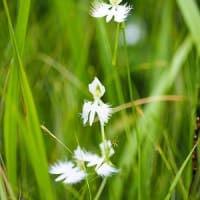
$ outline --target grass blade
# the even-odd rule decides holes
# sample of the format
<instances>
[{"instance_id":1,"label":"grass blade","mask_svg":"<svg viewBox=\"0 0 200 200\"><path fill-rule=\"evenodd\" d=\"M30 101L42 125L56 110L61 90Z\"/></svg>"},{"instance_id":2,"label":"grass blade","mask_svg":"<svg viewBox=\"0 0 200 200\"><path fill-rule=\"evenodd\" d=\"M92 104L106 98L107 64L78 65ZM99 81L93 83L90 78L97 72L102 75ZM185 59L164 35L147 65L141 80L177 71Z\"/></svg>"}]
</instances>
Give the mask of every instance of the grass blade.
<instances>
[{"instance_id":1,"label":"grass blade","mask_svg":"<svg viewBox=\"0 0 200 200\"><path fill-rule=\"evenodd\" d=\"M19 53L20 48L18 47L13 28L8 8L7 1L5 0L3 1L8 23L9 31L12 44L14 51L14 57L17 63L18 67L18 71L20 79L20 83L22 94L24 106L25 116L19 126L22 130L23 134L23 138L26 144L28 157L29 157L34 171L36 176L37 181L39 188L41 199L46 199L50 200L54 198L52 191L49 177L48 172L48 167L42 137L42 133L40 129L40 125L35 107L33 97L29 85L24 69L21 58L20 51Z\"/></svg>"},{"instance_id":2,"label":"grass blade","mask_svg":"<svg viewBox=\"0 0 200 200\"><path fill-rule=\"evenodd\" d=\"M181 11L185 21L186 25L187 25L192 37L193 41L197 48L199 56L200 54L200 36L199 38L200 32L200 15L197 4L196 3L194 0L177 0L177 5L178 3L179 8Z\"/></svg>"},{"instance_id":3,"label":"grass blade","mask_svg":"<svg viewBox=\"0 0 200 200\"><path fill-rule=\"evenodd\" d=\"M6 104L5 104L4 127L4 131L5 135L4 140L6 158L6 162L8 178L13 188L16 188L17 183L17 179L16 170L17 172L16 163L16 155L17 133L17 124L16 119L18 118L17 114L19 101L19 77L18 70L19 70L15 59L14 61L11 65L9 80L8 79L7 93L5 99ZM18 14L19 13L17 21L16 34L17 36L18 46L21 54L24 47L24 45L25 37L28 19L29 16L30 0L20 0L19 3L20 5Z\"/></svg>"},{"instance_id":4,"label":"grass blade","mask_svg":"<svg viewBox=\"0 0 200 200\"><path fill-rule=\"evenodd\" d=\"M198 144L199 142L192 148L192 149L181 166L172 183L169 189L169 192L167 194L165 198L165 200L169 200L171 196L173 191L177 184L183 172L183 171L188 163L192 155L194 150Z\"/></svg>"}]
</instances>

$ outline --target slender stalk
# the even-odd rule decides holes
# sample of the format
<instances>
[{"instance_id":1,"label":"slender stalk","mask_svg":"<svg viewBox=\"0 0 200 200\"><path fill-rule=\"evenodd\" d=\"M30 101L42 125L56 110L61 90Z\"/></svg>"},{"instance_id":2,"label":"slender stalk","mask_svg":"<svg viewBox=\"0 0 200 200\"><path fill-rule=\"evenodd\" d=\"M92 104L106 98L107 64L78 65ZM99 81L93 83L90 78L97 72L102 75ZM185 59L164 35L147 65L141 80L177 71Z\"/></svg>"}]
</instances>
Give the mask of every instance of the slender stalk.
<instances>
[{"instance_id":1,"label":"slender stalk","mask_svg":"<svg viewBox=\"0 0 200 200\"><path fill-rule=\"evenodd\" d=\"M94 200L98 200L104 188L107 181L107 177L105 178L104 178L98 191L94 199Z\"/></svg>"},{"instance_id":2,"label":"slender stalk","mask_svg":"<svg viewBox=\"0 0 200 200\"><path fill-rule=\"evenodd\" d=\"M101 129L102 143L104 146L106 160L109 160L109 148L107 144L106 139L104 127L105 126L101 124Z\"/></svg>"},{"instance_id":3,"label":"slender stalk","mask_svg":"<svg viewBox=\"0 0 200 200\"><path fill-rule=\"evenodd\" d=\"M117 23L116 33L115 38L114 51L112 59L112 64L114 75L115 82L116 88L117 93L119 102L122 103L124 99L122 92L122 87L121 89L120 81L117 69L116 68L117 56L119 41L119 39L120 25L121 24Z\"/></svg>"},{"instance_id":4,"label":"slender stalk","mask_svg":"<svg viewBox=\"0 0 200 200\"><path fill-rule=\"evenodd\" d=\"M69 147L68 147L60 140L52 133L43 125L41 125L41 129L47 133L53 138L60 144L69 152L72 154L72 152Z\"/></svg>"},{"instance_id":5,"label":"slender stalk","mask_svg":"<svg viewBox=\"0 0 200 200\"><path fill-rule=\"evenodd\" d=\"M101 124L101 130L102 142L104 143L106 140L105 133L104 126L105 125Z\"/></svg>"},{"instance_id":6,"label":"slender stalk","mask_svg":"<svg viewBox=\"0 0 200 200\"><path fill-rule=\"evenodd\" d=\"M121 86L120 81L119 75L116 67L117 55L119 42L119 38L120 28L121 24L119 23L117 23L117 26L115 38L114 51L112 60L112 64L114 76L115 86L116 84L116 90L119 102L121 105L124 101L124 97L122 91L123 91ZM128 127L128 124L125 128L125 130L126 136L129 141L130 138L130 127ZM125 119L125 115L126 115L125 111L123 112L122 113L122 118ZM127 123L125 122L124 122L125 124Z\"/></svg>"},{"instance_id":7,"label":"slender stalk","mask_svg":"<svg viewBox=\"0 0 200 200\"><path fill-rule=\"evenodd\" d=\"M86 183L88 188L89 194L89 199L91 200L92 198L90 187L89 182L87 177L86 179Z\"/></svg>"},{"instance_id":8,"label":"slender stalk","mask_svg":"<svg viewBox=\"0 0 200 200\"><path fill-rule=\"evenodd\" d=\"M114 52L112 60L112 65L115 66L116 66L117 55L118 49L119 34L120 30L120 25L121 24L117 23L117 26L115 38L114 51Z\"/></svg>"}]
</instances>

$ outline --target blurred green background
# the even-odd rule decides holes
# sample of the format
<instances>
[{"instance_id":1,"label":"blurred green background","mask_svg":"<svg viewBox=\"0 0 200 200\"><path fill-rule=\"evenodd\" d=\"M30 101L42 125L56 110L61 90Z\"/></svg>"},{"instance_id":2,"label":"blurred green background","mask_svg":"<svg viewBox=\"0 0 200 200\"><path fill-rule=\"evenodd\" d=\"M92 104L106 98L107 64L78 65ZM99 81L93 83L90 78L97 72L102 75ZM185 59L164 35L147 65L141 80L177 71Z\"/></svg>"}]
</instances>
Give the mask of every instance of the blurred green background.
<instances>
[{"instance_id":1,"label":"blurred green background","mask_svg":"<svg viewBox=\"0 0 200 200\"><path fill-rule=\"evenodd\" d=\"M57 161L71 156L63 147L41 129L39 125L44 125L64 143L73 150L77 145L77 138L81 146L97 153L101 137L98 122L91 127L83 126L80 115L84 100L92 98L88 91L88 85L96 75L106 87L106 92L103 99L114 107L130 102L127 75L126 61L121 28L116 66L111 66L115 40L116 22L105 23L105 19L92 18L89 14L92 0L45 0L41 1L31 0L2 0L0 4L0 161L0 199L39 199L44 200L59 199L89 199L88 189L85 182L72 186L54 182L53 177L48 174L49 165ZM200 69L199 65L200 45L200 20L199 1L189 0L168 0L164 1L146 0L128 1L133 8L125 26L130 73L133 90L134 100L155 96L173 95L173 101L157 101L150 104L147 98L145 104L140 106L140 114L129 108L113 114L106 128L107 137L116 143L115 148L116 152L112 159L116 166L121 169L119 174L109 177L99 199L128 199L161 200L165 198L178 199L188 199L188 195L192 176L192 164L190 160L178 176L179 170L193 146L193 135L195 124L195 114L196 108L200 102ZM102 178L97 177L89 181L92 197L96 195L102 182ZM194 199L199 199L198 187L193 189ZM120 85L120 97L116 84Z\"/></svg>"}]
</instances>

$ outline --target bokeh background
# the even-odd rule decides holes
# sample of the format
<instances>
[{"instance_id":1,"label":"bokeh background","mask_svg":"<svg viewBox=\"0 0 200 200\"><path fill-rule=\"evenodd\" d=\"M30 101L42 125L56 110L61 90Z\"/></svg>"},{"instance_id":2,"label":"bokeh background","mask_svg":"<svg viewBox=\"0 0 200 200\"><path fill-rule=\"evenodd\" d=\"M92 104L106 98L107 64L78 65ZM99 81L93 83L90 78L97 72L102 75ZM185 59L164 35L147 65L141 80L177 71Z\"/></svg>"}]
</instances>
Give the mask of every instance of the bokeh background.
<instances>
[{"instance_id":1,"label":"bokeh background","mask_svg":"<svg viewBox=\"0 0 200 200\"><path fill-rule=\"evenodd\" d=\"M80 114L84 100L91 100L92 98L88 91L88 85L96 75L107 88L103 100L116 107L130 102L130 97L127 78L127 62L121 30L125 29L132 87L134 100L140 101L144 97L144 104L114 113L106 128L107 138L114 142L115 154L112 159L116 166L121 169L119 174L109 177L99 199L156 199L161 200L169 195L174 199L187 199L192 179L192 159L186 159L193 146L193 136L195 125L196 109L200 101L200 69L199 65L200 45L200 20L199 1L191 0L168 0L164 1L142 0L126 1L134 7L124 26L121 27L116 66L112 67L112 61L117 23L111 22L106 24L105 19L95 19L89 15L92 0L45 0L41 1L31 0L2 0L0 4L0 158L0 193L1 199L26 199L43 200L60 199L89 199L88 188L85 182L72 186L54 182L54 177L48 174L49 165L59 160L66 159L71 156L61 144L39 127L43 125L72 150L77 147L77 140L81 146L97 153L101 138L99 124L95 123L92 127L83 126ZM97 194L103 179L96 177L89 180L90 189L93 197ZM197 186L193 191L194 199L199 199ZM179 170L185 160L187 164L177 178ZM121 98L117 91L116 84L120 84ZM115 72L118 76L116 82Z\"/></svg>"}]
</instances>

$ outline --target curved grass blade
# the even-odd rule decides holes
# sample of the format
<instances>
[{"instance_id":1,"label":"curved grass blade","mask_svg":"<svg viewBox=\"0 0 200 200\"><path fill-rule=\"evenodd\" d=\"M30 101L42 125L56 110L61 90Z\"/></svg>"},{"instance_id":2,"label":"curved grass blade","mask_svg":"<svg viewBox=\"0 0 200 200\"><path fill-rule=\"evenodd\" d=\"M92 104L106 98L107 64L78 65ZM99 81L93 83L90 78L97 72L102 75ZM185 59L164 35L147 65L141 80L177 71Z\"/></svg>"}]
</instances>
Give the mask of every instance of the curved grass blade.
<instances>
[{"instance_id":1,"label":"curved grass blade","mask_svg":"<svg viewBox=\"0 0 200 200\"><path fill-rule=\"evenodd\" d=\"M195 146L194 146L190 152L181 166L172 183L167 194L165 198L165 200L169 200L172 194L172 193L176 186L179 180L180 179L183 172L183 171L188 163L192 155L194 150L197 146L199 143L199 141L198 141Z\"/></svg>"},{"instance_id":2,"label":"curved grass blade","mask_svg":"<svg viewBox=\"0 0 200 200\"><path fill-rule=\"evenodd\" d=\"M16 120L18 116L17 115L19 104L19 70L18 65L16 59L14 59L12 63L10 68L7 88L7 92L5 98L5 103L4 126L4 141L7 172L8 178L11 185L13 186L14 190L16 189L17 185L17 174L16 176L17 171L16 156L17 134L18 130L17 129L17 124ZM19 7L16 30L17 39L17 41L20 54L22 54L23 48L24 48L24 44L26 32L30 6L30 0L20 0L19 3Z\"/></svg>"},{"instance_id":3,"label":"curved grass blade","mask_svg":"<svg viewBox=\"0 0 200 200\"><path fill-rule=\"evenodd\" d=\"M179 8L181 11L185 21L186 25L187 25L192 37L193 41L195 44L198 51L199 57L200 55L200 36L199 38L200 32L200 15L197 4L194 0L177 0L177 5L178 3Z\"/></svg>"},{"instance_id":4,"label":"curved grass blade","mask_svg":"<svg viewBox=\"0 0 200 200\"><path fill-rule=\"evenodd\" d=\"M33 168L36 177L40 195L42 199L46 199L50 200L54 199L54 195L53 195L50 181L48 171L48 166L43 142L42 135L38 118L34 102L30 87L24 69L22 62L21 57L15 36L8 8L7 1L3 0L5 10L8 22L8 26L11 40L14 52L14 57L17 63L21 89L25 111L23 120L19 124L19 128L23 129L22 132L25 133L23 136L27 149L27 153Z\"/></svg>"}]
</instances>

